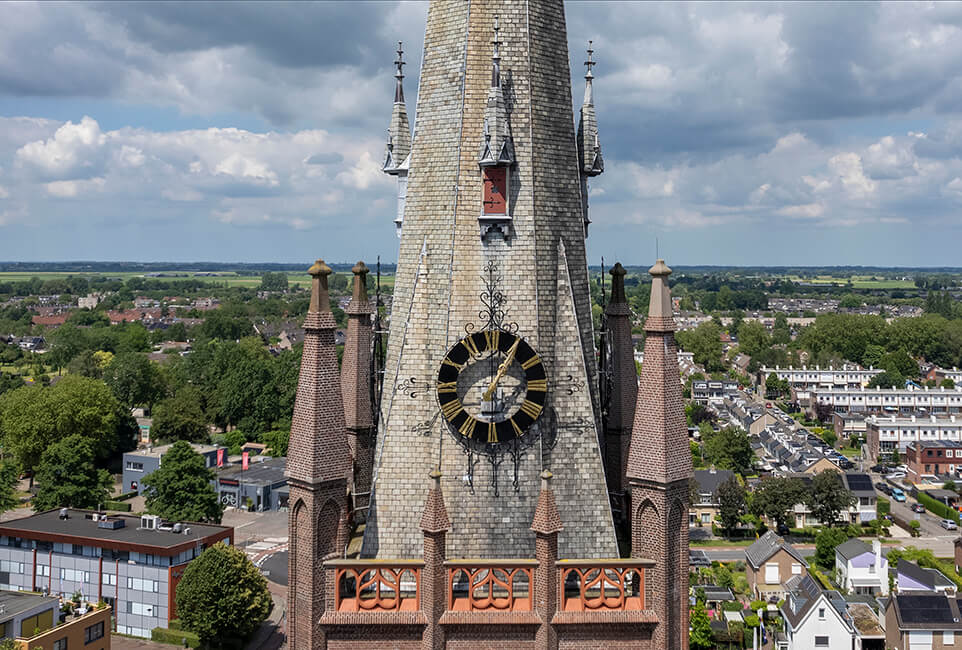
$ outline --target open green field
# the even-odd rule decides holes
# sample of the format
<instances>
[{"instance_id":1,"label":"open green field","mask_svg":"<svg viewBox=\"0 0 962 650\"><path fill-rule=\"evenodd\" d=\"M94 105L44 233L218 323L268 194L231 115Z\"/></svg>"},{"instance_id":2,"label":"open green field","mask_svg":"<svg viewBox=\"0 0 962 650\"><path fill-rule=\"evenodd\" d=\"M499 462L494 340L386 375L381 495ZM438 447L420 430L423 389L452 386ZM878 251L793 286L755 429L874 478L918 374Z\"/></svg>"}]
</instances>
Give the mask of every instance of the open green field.
<instances>
[{"instance_id":1,"label":"open green field","mask_svg":"<svg viewBox=\"0 0 962 650\"><path fill-rule=\"evenodd\" d=\"M916 288L913 280L903 280L889 279L878 276L866 275L860 276L852 276L851 279L853 288L860 289L905 289ZM812 284L824 284L829 285L835 283L844 286L849 281L849 277L838 277L827 275L821 275L813 278L809 277L804 278L797 276L790 276L787 278L794 282L806 282Z\"/></svg>"},{"instance_id":2,"label":"open green field","mask_svg":"<svg viewBox=\"0 0 962 650\"><path fill-rule=\"evenodd\" d=\"M192 272L181 272L171 271L170 273L185 273L176 277L150 277L151 280L172 282L189 279L199 280L210 284L219 286L256 288L262 283L259 275L239 275L229 272L220 272L217 276L199 275ZM0 282L13 282L28 281L35 277L44 280L63 278L70 276L85 277L106 277L112 279L126 280L135 277L145 277L145 273L129 272L95 273L75 272L0 272ZM288 278L291 285L309 286L310 276L306 273L289 273ZM382 273L381 280L382 287L393 288L394 276Z\"/></svg>"}]
</instances>

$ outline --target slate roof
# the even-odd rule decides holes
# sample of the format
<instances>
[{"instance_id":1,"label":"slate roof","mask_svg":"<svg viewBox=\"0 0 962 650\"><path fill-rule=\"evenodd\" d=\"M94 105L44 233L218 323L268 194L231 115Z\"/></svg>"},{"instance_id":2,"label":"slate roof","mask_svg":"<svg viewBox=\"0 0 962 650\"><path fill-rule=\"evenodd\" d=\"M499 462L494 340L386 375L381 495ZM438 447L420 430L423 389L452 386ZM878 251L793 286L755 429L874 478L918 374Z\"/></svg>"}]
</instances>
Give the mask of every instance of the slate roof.
<instances>
[{"instance_id":1,"label":"slate roof","mask_svg":"<svg viewBox=\"0 0 962 650\"><path fill-rule=\"evenodd\" d=\"M783 550L807 567L807 563L800 553L773 531L768 531L745 550L746 559L751 566L756 570L779 550Z\"/></svg>"},{"instance_id":2,"label":"slate roof","mask_svg":"<svg viewBox=\"0 0 962 650\"><path fill-rule=\"evenodd\" d=\"M788 595L781 609L786 619L790 623L792 628L796 628L807 613L819 599L822 593L820 588L810 575L803 576L793 576L785 585Z\"/></svg>"},{"instance_id":3,"label":"slate roof","mask_svg":"<svg viewBox=\"0 0 962 650\"><path fill-rule=\"evenodd\" d=\"M865 553L871 553L873 549L858 538L853 538L837 546L835 550L837 555L841 556L843 560L848 561Z\"/></svg>"}]
</instances>

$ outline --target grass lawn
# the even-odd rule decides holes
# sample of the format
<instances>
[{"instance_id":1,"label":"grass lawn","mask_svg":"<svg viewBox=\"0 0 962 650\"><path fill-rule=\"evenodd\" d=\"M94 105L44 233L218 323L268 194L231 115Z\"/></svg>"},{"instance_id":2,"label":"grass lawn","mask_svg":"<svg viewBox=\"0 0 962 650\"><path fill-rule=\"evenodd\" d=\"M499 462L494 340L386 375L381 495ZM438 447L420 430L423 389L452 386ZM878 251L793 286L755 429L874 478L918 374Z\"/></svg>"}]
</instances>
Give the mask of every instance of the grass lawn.
<instances>
[{"instance_id":1,"label":"grass lawn","mask_svg":"<svg viewBox=\"0 0 962 650\"><path fill-rule=\"evenodd\" d=\"M857 459L861 457L861 450L849 447L845 447L838 450L841 454L848 458L853 459Z\"/></svg>"},{"instance_id":2,"label":"grass lawn","mask_svg":"<svg viewBox=\"0 0 962 650\"><path fill-rule=\"evenodd\" d=\"M858 289L905 289L916 288L913 280L896 280L883 278L878 276L866 275L856 276L851 277L852 283L852 287ZM845 286L850 278L837 277L827 275L823 275L812 278L803 278L796 276L792 276L788 278L795 282L806 282L812 284L821 284L830 285L834 283Z\"/></svg>"}]
</instances>

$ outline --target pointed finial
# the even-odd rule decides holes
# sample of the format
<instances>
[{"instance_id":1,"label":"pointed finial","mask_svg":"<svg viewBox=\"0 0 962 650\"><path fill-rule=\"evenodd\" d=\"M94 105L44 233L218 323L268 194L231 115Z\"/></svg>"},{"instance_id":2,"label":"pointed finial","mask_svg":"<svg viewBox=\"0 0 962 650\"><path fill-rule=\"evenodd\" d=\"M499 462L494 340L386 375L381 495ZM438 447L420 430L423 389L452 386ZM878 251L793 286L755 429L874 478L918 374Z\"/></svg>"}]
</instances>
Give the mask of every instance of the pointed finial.
<instances>
[{"instance_id":1,"label":"pointed finial","mask_svg":"<svg viewBox=\"0 0 962 650\"><path fill-rule=\"evenodd\" d=\"M501 43L499 35L500 28L498 16L494 16L494 38L493 42L492 72L491 87L494 88L500 87L500 45Z\"/></svg>"},{"instance_id":2,"label":"pointed finial","mask_svg":"<svg viewBox=\"0 0 962 650\"><path fill-rule=\"evenodd\" d=\"M553 474L547 469L545 469L540 473L541 483L541 489L545 490L549 489L550 480L553 478Z\"/></svg>"},{"instance_id":3,"label":"pointed finial","mask_svg":"<svg viewBox=\"0 0 962 650\"><path fill-rule=\"evenodd\" d=\"M650 297L649 310L649 319L671 319L672 315L672 311L670 293L668 285L668 276L673 272L666 264L663 259L659 258L653 266L649 269L649 274L653 277Z\"/></svg>"},{"instance_id":4,"label":"pointed finial","mask_svg":"<svg viewBox=\"0 0 962 650\"><path fill-rule=\"evenodd\" d=\"M597 63L591 59L594 51L592 48L593 41L589 40L587 50L587 59L585 62L586 69L587 67L585 78L588 79L593 79L592 67Z\"/></svg>"},{"instance_id":5,"label":"pointed finial","mask_svg":"<svg viewBox=\"0 0 962 650\"><path fill-rule=\"evenodd\" d=\"M403 86L402 81L404 77L403 70L403 66L407 64L403 60L403 52L402 41L398 41L397 57L394 63L396 67L395 77L396 79L396 86L395 103L404 103Z\"/></svg>"},{"instance_id":6,"label":"pointed finial","mask_svg":"<svg viewBox=\"0 0 962 650\"><path fill-rule=\"evenodd\" d=\"M308 273L312 276L312 290L309 308L309 312L320 313L330 311L328 285L328 277L332 272L331 268L320 258L308 269Z\"/></svg>"}]
</instances>

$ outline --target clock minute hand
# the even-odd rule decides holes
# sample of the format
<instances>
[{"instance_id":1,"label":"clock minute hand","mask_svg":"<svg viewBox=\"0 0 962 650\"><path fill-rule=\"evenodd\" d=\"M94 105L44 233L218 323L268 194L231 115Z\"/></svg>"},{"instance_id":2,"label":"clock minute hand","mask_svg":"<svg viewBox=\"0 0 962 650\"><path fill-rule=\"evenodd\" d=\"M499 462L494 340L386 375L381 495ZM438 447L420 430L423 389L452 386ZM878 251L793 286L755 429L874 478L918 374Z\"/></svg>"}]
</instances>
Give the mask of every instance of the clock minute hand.
<instances>
[{"instance_id":1,"label":"clock minute hand","mask_svg":"<svg viewBox=\"0 0 962 650\"><path fill-rule=\"evenodd\" d=\"M484 401L490 401L501 379L507 371L513 361L517 349L520 342L519 337L509 349L505 359L499 366L496 374L483 395Z\"/></svg>"}]
</instances>

